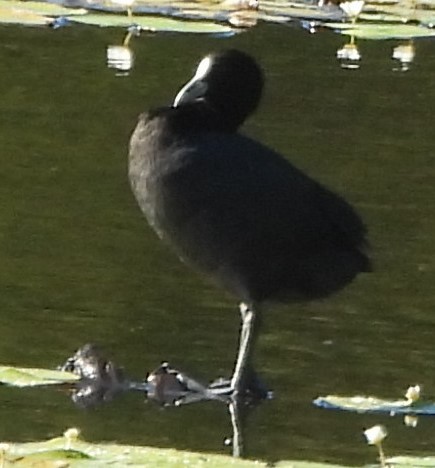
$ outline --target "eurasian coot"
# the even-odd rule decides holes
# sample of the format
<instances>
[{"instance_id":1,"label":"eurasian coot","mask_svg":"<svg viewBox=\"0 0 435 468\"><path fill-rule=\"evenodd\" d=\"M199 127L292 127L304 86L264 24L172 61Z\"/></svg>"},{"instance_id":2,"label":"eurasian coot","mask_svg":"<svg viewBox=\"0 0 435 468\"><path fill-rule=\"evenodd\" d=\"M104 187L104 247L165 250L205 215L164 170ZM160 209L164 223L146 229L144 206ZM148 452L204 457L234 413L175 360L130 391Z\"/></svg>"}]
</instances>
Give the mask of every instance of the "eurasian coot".
<instances>
[{"instance_id":1,"label":"eurasian coot","mask_svg":"<svg viewBox=\"0 0 435 468\"><path fill-rule=\"evenodd\" d=\"M277 153L252 139L238 133L238 128L257 107L263 88L263 73L252 57L238 50L227 50L207 55L200 63L193 77L178 93L172 105L158 108L142 114L131 138L129 156L129 176L134 194L149 223L161 238L174 248L182 260L203 272L234 294L241 302L242 325L238 355L231 383L231 393L237 396L243 389L258 324L258 305L266 301L296 301L323 298L343 288L360 272L370 271L370 261L366 253L366 230L360 218L346 201L306 175Z\"/></svg>"}]
</instances>

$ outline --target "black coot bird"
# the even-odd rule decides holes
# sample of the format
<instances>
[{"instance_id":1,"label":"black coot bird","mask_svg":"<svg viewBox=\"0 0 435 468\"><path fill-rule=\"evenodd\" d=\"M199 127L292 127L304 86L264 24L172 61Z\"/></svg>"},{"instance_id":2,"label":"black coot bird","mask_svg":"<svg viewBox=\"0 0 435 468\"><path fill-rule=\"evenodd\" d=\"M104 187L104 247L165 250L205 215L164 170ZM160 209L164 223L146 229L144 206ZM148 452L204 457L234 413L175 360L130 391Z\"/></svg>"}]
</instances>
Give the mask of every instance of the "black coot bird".
<instances>
[{"instance_id":1,"label":"black coot bird","mask_svg":"<svg viewBox=\"0 0 435 468\"><path fill-rule=\"evenodd\" d=\"M239 133L238 128L257 107L263 88L263 73L252 57L238 50L227 50L207 55L200 63L193 77L178 93L172 105L155 109L141 115L130 141L129 162L129 176L134 194L149 223L163 240L172 245L182 260L203 272L234 294L241 302L240 308L242 319L239 350L231 383L231 395L240 395L244 389L254 339L258 325L258 306L265 301L296 301L322 298L340 290L354 279L358 273L370 271L370 261L366 253L366 230L360 218L347 202L303 173L274 151Z\"/></svg>"}]
</instances>

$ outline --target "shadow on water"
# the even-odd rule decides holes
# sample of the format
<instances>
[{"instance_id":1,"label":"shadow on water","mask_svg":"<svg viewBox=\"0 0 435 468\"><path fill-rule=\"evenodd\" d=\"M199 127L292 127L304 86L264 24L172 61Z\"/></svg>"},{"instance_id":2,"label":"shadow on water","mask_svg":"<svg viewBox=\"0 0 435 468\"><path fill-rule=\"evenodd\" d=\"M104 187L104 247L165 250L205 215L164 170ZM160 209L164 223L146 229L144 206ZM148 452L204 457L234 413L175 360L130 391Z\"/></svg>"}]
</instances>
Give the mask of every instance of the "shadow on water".
<instances>
[{"instance_id":1,"label":"shadow on water","mask_svg":"<svg viewBox=\"0 0 435 468\"><path fill-rule=\"evenodd\" d=\"M3 27L0 48L1 73L0 272L0 353L4 363L25 366L56 367L69 351L88 341L102 343L132 375L143 375L163 359L205 382L230 374L237 342L238 313L235 301L187 269L155 237L147 227L131 195L126 173L127 143L138 114L146 108L171 101L200 58L212 48L239 47L253 54L266 70L267 86L262 106L243 130L288 156L298 166L354 203L369 227L376 272L358 280L339 295L322 302L271 309L265 316L265 325L256 354L258 369L277 397L252 413L246 431L248 455L267 459L300 458L361 464L374 458L362 439L362 429L380 422L390 427L389 450L393 452L430 452L435 429L433 419L423 419L415 431L405 427L399 419L326 412L311 406L312 398L330 393L399 396L410 383L421 383L426 394L435 394L432 376L435 351L433 346L435 257L435 172L434 137L431 128L435 98L433 41L417 41L415 62L407 73L398 72L391 56L395 41L358 43L363 59L358 70L342 69L335 56L344 39L327 32L315 36L288 26L261 25L249 32L230 38L146 34L132 41L136 61L129 75L120 77L105 65L107 46L124 40L121 31L71 27L57 31ZM162 412L129 396L91 411L78 411L59 394L2 388L0 414L9 424L0 426L0 440L33 440L52 436L71 426L79 426L87 439L106 440L205 451L226 452L223 441L229 434L227 410L221 404L188 405Z\"/></svg>"}]
</instances>

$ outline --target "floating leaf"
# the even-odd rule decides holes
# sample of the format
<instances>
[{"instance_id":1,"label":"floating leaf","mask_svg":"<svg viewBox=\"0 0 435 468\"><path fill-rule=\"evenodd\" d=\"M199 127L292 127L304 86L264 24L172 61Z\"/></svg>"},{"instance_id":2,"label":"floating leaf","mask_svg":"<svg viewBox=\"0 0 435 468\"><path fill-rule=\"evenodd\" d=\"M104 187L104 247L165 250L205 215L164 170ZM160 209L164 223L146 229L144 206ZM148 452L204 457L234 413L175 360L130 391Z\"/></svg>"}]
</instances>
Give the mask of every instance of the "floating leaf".
<instances>
[{"instance_id":1,"label":"floating leaf","mask_svg":"<svg viewBox=\"0 0 435 468\"><path fill-rule=\"evenodd\" d=\"M382 399L374 397L355 396L351 397L345 397L333 395L323 397L319 397L313 402L316 406L327 409L340 410L362 413L387 413L391 415L398 414L431 415L435 415L435 403L419 401L411 404L408 400L397 400L395 401Z\"/></svg>"},{"instance_id":2,"label":"floating leaf","mask_svg":"<svg viewBox=\"0 0 435 468\"><path fill-rule=\"evenodd\" d=\"M316 5L311 5L306 3L290 2L273 2L264 3L266 4L261 3L261 10L270 14L277 14L291 18L300 18L312 20L337 21L344 17L343 12L339 8L333 9L324 9L320 8Z\"/></svg>"},{"instance_id":3,"label":"floating leaf","mask_svg":"<svg viewBox=\"0 0 435 468\"><path fill-rule=\"evenodd\" d=\"M9 462L14 466L32 466L57 467L64 466L70 468L87 468L104 467L123 468L127 466L140 467L149 467L156 466L169 467L192 466L205 466L209 468L220 468L237 467L266 468L267 464L263 462L246 460L234 458L228 456L186 452L169 449L158 449L147 447L112 444L93 444L78 438L69 438L66 431L64 437L60 437L46 441L16 444L12 443L2 443L2 460L7 467ZM274 465L281 468L347 468L345 466L299 461L282 461Z\"/></svg>"},{"instance_id":4,"label":"floating leaf","mask_svg":"<svg viewBox=\"0 0 435 468\"><path fill-rule=\"evenodd\" d=\"M75 382L81 378L70 372L33 368L22 368L7 366L0 366L0 383L18 387L28 387L50 385L58 385Z\"/></svg>"},{"instance_id":5,"label":"floating leaf","mask_svg":"<svg viewBox=\"0 0 435 468\"><path fill-rule=\"evenodd\" d=\"M299 18L328 21L337 21L343 17L343 13L339 8L333 9L322 9L315 5L311 5L306 2L300 1L276 0L261 0L259 9L248 9L242 6L248 2L241 0L219 1L209 0L203 1L175 0L136 0L132 8L134 22L140 14L164 15L172 17L220 21L221 22L228 22L234 13L246 14L258 20L281 23L294 18ZM126 17L126 9L112 4L98 4L94 3L88 7L103 12L118 13Z\"/></svg>"},{"instance_id":6,"label":"floating leaf","mask_svg":"<svg viewBox=\"0 0 435 468\"><path fill-rule=\"evenodd\" d=\"M134 19L128 17L124 6L105 0L82 1L82 9L67 8L56 3L50 3L39 1L0 0L0 23L16 23L30 25L50 25L55 17L65 17L72 21L92 25L108 27L129 27L133 21L146 30L231 35L238 30L229 26L242 27L252 27L259 21L283 23L294 19L321 22L327 27L331 27L342 34L349 34L359 38L377 39L429 37L435 35L430 29L418 27L416 23L432 28L435 24L435 0L403 0L395 2L391 0L375 0L366 4L359 18L368 23L337 23L346 16L340 8L329 5L326 9L300 0L261 0L258 9L250 8L248 0L136 0L133 6ZM88 14L89 9L95 12ZM187 19L196 21L181 21Z\"/></svg>"},{"instance_id":7,"label":"floating leaf","mask_svg":"<svg viewBox=\"0 0 435 468\"><path fill-rule=\"evenodd\" d=\"M341 33L341 34L353 36L358 38L378 40L387 39L409 39L421 37L435 37L435 31L422 26L407 24L390 24L368 23L358 23L354 24L346 23L325 23L324 26L331 28Z\"/></svg>"},{"instance_id":8,"label":"floating leaf","mask_svg":"<svg viewBox=\"0 0 435 468\"><path fill-rule=\"evenodd\" d=\"M33 26L44 26L50 24L55 16L70 15L78 15L85 14L87 10L81 9L71 9L43 2L10 0L0 0L0 23L13 24L19 24Z\"/></svg>"},{"instance_id":9,"label":"floating leaf","mask_svg":"<svg viewBox=\"0 0 435 468\"><path fill-rule=\"evenodd\" d=\"M57 4L50 3L39 1L6 0L0 0L0 8L11 9L35 13L39 15L54 16L79 15L86 14L87 10L83 8L79 9L67 8Z\"/></svg>"},{"instance_id":10,"label":"floating leaf","mask_svg":"<svg viewBox=\"0 0 435 468\"><path fill-rule=\"evenodd\" d=\"M0 23L9 24L19 24L31 26L45 26L51 22L51 18L46 17L35 13L23 10L14 9L10 8L6 8L2 5L0 5Z\"/></svg>"},{"instance_id":11,"label":"floating leaf","mask_svg":"<svg viewBox=\"0 0 435 468\"><path fill-rule=\"evenodd\" d=\"M403 18L400 17L394 14L382 11L367 11L369 12L364 12L359 15L358 20L363 22L382 23L398 23L403 24Z\"/></svg>"},{"instance_id":12,"label":"floating leaf","mask_svg":"<svg viewBox=\"0 0 435 468\"><path fill-rule=\"evenodd\" d=\"M210 468L225 468L229 467L242 468L265 468L269 465L264 462L234 458L228 456L180 451L172 449L158 449L150 447L102 443L98 444L87 442L80 438L78 429L69 429L60 437L45 441L25 443L1 443L1 461L4 465L56 467L64 466L70 468L92 468L109 466L115 468L154 466L170 467L189 466L206 466ZM424 457L396 456L386 459L387 464L392 468L397 467L435 467L435 457ZM279 468L350 468L343 465L289 460L277 462L273 465Z\"/></svg>"},{"instance_id":13,"label":"floating leaf","mask_svg":"<svg viewBox=\"0 0 435 468\"><path fill-rule=\"evenodd\" d=\"M237 31L228 26L211 22L195 21L187 21L157 16L135 16L133 20L135 24L146 30L153 31L175 32L194 33L221 34L233 34ZM104 27L122 27L126 28L130 26L132 22L128 17L108 14L88 14L88 15L77 17L70 17L69 20L73 22Z\"/></svg>"},{"instance_id":14,"label":"floating leaf","mask_svg":"<svg viewBox=\"0 0 435 468\"><path fill-rule=\"evenodd\" d=\"M429 25L435 24L435 12L433 9L408 7L402 3L396 4L372 5L370 9L366 9L365 13L361 14L359 18L363 20L369 20L376 21L376 17L378 17L380 21L391 22L398 22L405 23L411 21Z\"/></svg>"},{"instance_id":15,"label":"floating leaf","mask_svg":"<svg viewBox=\"0 0 435 468\"><path fill-rule=\"evenodd\" d=\"M397 456L395 457L387 458L386 461L387 465L393 467L410 467L414 468L421 467L435 467L435 457L423 457L401 456Z\"/></svg>"}]
</instances>

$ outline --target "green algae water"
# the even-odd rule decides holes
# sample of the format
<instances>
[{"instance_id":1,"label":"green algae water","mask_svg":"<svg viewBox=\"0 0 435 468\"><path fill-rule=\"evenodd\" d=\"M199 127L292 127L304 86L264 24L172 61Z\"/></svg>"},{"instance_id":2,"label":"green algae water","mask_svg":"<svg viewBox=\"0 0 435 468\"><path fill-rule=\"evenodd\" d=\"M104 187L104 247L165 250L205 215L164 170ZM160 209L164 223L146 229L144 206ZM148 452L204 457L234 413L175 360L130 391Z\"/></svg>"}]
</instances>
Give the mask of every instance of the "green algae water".
<instances>
[{"instance_id":1,"label":"green algae water","mask_svg":"<svg viewBox=\"0 0 435 468\"><path fill-rule=\"evenodd\" d=\"M416 429L406 428L400 418L327 412L314 407L311 401L320 394L374 394L380 397L399 398L410 384L421 383L426 395L435 395L433 330L435 326L435 135L432 128L435 105L435 43L427 39L415 42L416 59L407 72L400 71L390 56L398 41L357 42L362 56L360 69L342 69L335 56L346 40L328 31L313 35L287 25L261 25L232 38L173 34L144 34L130 43L135 55L134 68L124 77L105 66L107 45L122 43L123 31L72 27L59 30L1 27L0 58L0 364L55 368L85 342L97 342L138 381L164 360L206 382L231 373L237 345L239 322L237 301L187 268L153 235L131 195L126 172L128 141L138 114L146 108L170 102L206 52L223 47L238 47L254 55L265 69L267 84L262 105L242 130L287 155L293 163L347 198L359 210L368 226L375 272L361 276L341 294L322 302L282 306L265 311L264 325L256 353L258 370L276 397L255 410L246 423L247 455L267 460L306 459L359 465L374 460L374 453L365 444L361 430L378 423L386 424L390 432L386 449L395 453L432 453L435 419L423 417ZM80 427L86 439L221 453L229 453L222 441L232 433L225 406L214 402L161 410L138 395L128 395L90 411L77 410L64 392L44 389L18 389L0 388L0 440L27 441L54 437L73 425Z\"/></svg>"}]
</instances>

